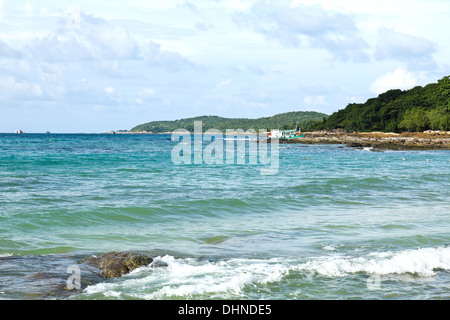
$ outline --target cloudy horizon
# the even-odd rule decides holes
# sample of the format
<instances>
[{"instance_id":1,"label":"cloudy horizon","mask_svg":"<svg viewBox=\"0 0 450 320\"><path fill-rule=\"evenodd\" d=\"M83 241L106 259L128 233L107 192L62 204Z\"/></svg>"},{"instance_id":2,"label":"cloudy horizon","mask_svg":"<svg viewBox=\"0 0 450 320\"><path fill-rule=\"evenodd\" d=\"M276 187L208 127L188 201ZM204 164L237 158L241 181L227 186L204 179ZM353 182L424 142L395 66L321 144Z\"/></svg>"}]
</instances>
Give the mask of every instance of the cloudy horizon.
<instances>
[{"instance_id":1,"label":"cloudy horizon","mask_svg":"<svg viewBox=\"0 0 450 320\"><path fill-rule=\"evenodd\" d=\"M407 89L434 82L450 74L450 65L446 62L450 49L446 34L450 9L445 0L358 1L306 0L267 1L226 0L108 1L22 1L0 0L0 132L13 132L19 128L27 132L99 132L132 128L136 125L155 120L170 120L205 115L242 118L257 118L292 111L315 111L329 114L344 108L350 103L363 103L368 99L393 88Z\"/></svg>"}]
</instances>

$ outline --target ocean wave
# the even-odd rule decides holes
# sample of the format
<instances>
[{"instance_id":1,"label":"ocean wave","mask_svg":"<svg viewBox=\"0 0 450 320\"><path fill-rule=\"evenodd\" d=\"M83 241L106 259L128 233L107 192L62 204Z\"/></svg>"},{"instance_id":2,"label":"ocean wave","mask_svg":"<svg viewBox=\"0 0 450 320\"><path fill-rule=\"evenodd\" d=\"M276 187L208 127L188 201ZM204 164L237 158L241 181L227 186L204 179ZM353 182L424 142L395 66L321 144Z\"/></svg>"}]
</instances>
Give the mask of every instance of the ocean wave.
<instances>
[{"instance_id":1,"label":"ocean wave","mask_svg":"<svg viewBox=\"0 0 450 320\"><path fill-rule=\"evenodd\" d=\"M395 274L414 274L423 277L430 277L436 275L436 270L441 269L446 270L450 270L450 247L439 247L437 248L425 248L406 250L398 252L388 252L372 253L364 257L342 257L338 256L322 258L309 261L299 265L296 269L303 271L313 272L320 275L330 277L341 277L351 274L362 273L382 275Z\"/></svg>"},{"instance_id":2,"label":"ocean wave","mask_svg":"<svg viewBox=\"0 0 450 320\"><path fill-rule=\"evenodd\" d=\"M265 259L256 259L234 258L226 260L211 261L192 258L177 258L168 255L155 258L153 263L167 266L158 268L150 266L139 268L115 282L97 284L86 288L84 295L122 299L193 299L197 298L222 299L244 299L254 294L258 295L265 291L270 292L269 287L280 285L287 286L291 280L297 286L301 286L298 281L299 277L310 283L317 277L334 278L359 276L359 274L374 275L398 275L411 274L421 277L432 277L440 270L450 270L450 247L438 247L436 248L425 248L395 252L386 252L372 253L357 257L341 257L332 253L306 261L300 262L294 259L277 258Z\"/></svg>"},{"instance_id":3,"label":"ocean wave","mask_svg":"<svg viewBox=\"0 0 450 320\"><path fill-rule=\"evenodd\" d=\"M164 264L168 266L161 268L143 267L135 270L125 277L121 283L103 283L87 287L84 294L93 295L100 294L106 297L114 297L119 298L125 296L142 299L190 298L201 296L207 296L213 299L218 298L242 298L244 294L244 288L248 285L266 284L270 282L280 281L289 271L289 266L279 259L260 260L242 259L234 259L219 261L211 261L199 260L191 258L179 259L169 255L155 258L153 263ZM151 286L152 290L142 290Z\"/></svg>"},{"instance_id":4,"label":"ocean wave","mask_svg":"<svg viewBox=\"0 0 450 320\"><path fill-rule=\"evenodd\" d=\"M0 258L6 257L10 257L14 255L11 253L0 253Z\"/></svg>"}]
</instances>

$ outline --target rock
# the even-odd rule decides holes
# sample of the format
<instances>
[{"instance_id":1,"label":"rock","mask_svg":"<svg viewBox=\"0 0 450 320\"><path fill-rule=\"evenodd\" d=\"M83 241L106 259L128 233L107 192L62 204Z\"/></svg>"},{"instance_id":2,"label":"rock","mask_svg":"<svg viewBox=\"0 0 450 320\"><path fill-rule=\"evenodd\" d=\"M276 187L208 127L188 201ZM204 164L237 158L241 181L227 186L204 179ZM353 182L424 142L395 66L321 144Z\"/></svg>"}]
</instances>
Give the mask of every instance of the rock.
<instances>
[{"instance_id":1,"label":"rock","mask_svg":"<svg viewBox=\"0 0 450 320\"><path fill-rule=\"evenodd\" d=\"M364 147L363 144L356 142L350 142L352 143L348 143L347 146L347 147L358 148L362 148Z\"/></svg>"},{"instance_id":2,"label":"rock","mask_svg":"<svg viewBox=\"0 0 450 320\"><path fill-rule=\"evenodd\" d=\"M132 252L109 252L100 257L95 257L88 259L89 262L94 264L102 270L102 274L107 278L119 277L132 271L140 267L148 265L152 263L153 259L146 255L138 253Z\"/></svg>"},{"instance_id":3,"label":"rock","mask_svg":"<svg viewBox=\"0 0 450 320\"><path fill-rule=\"evenodd\" d=\"M360 148L363 147L372 147L377 149L390 150L428 150L437 149L446 150L450 149L450 135L446 132L442 131L438 133L433 131L424 133L410 133L406 132L401 134L395 133L372 132L356 133L347 133L341 130L318 131L305 133L305 137L286 142L280 140L280 143L322 144L344 144L348 147Z\"/></svg>"}]
</instances>

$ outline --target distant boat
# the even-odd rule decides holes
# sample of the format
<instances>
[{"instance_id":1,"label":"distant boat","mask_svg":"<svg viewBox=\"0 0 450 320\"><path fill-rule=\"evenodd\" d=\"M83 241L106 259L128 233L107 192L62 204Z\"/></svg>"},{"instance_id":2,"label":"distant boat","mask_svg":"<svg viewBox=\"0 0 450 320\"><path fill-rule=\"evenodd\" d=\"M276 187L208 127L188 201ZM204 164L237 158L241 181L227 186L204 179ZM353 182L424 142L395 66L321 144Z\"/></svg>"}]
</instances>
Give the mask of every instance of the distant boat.
<instances>
[{"instance_id":1,"label":"distant boat","mask_svg":"<svg viewBox=\"0 0 450 320\"><path fill-rule=\"evenodd\" d=\"M49 130L48 132L47 130L46 134L50 134Z\"/></svg>"},{"instance_id":2,"label":"distant boat","mask_svg":"<svg viewBox=\"0 0 450 320\"><path fill-rule=\"evenodd\" d=\"M304 137L306 135L300 131L302 130L297 127L295 130L272 130L271 133L269 133L268 137L275 138L286 139L290 140Z\"/></svg>"},{"instance_id":3,"label":"distant boat","mask_svg":"<svg viewBox=\"0 0 450 320\"><path fill-rule=\"evenodd\" d=\"M23 130L16 130L15 133L18 134L23 134L24 133Z\"/></svg>"}]
</instances>

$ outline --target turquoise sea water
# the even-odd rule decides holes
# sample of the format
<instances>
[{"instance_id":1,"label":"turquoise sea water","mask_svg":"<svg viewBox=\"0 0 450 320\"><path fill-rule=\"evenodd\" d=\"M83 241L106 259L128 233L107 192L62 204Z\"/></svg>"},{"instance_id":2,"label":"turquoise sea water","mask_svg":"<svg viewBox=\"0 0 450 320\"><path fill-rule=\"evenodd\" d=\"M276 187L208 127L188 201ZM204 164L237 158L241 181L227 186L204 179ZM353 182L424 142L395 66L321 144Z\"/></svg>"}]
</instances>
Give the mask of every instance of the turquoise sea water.
<instances>
[{"instance_id":1,"label":"turquoise sea water","mask_svg":"<svg viewBox=\"0 0 450 320\"><path fill-rule=\"evenodd\" d=\"M335 145L280 144L279 169L276 175L261 175L261 164L174 165L170 154L176 144L168 135L41 134L0 134L0 299L401 299L450 299L450 151L390 151L378 152ZM130 250L146 252L165 267L143 267L119 279L99 280L83 263L88 257L108 252ZM80 265L81 290L57 290L71 274L67 267Z\"/></svg>"}]
</instances>

